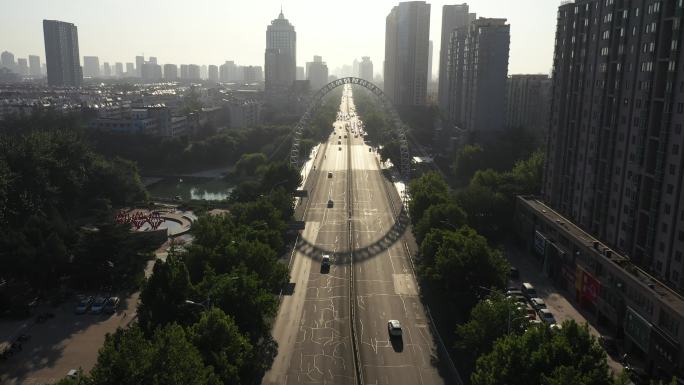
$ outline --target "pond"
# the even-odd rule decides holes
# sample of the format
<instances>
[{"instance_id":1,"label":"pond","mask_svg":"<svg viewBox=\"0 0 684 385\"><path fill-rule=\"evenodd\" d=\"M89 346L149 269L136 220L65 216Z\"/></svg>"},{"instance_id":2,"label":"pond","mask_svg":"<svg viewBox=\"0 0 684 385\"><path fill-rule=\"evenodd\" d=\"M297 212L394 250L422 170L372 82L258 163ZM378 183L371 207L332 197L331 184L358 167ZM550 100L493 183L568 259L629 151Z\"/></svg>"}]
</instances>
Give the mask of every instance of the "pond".
<instances>
[{"instance_id":1,"label":"pond","mask_svg":"<svg viewBox=\"0 0 684 385\"><path fill-rule=\"evenodd\" d=\"M169 199L173 199L178 195L184 200L200 200L215 201L224 200L228 198L233 188L232 184L220 178L207 178L185 177L183 178L167 178L148 186L147 189L151 197L156 197Z\"/></svg>"}]
</instances>

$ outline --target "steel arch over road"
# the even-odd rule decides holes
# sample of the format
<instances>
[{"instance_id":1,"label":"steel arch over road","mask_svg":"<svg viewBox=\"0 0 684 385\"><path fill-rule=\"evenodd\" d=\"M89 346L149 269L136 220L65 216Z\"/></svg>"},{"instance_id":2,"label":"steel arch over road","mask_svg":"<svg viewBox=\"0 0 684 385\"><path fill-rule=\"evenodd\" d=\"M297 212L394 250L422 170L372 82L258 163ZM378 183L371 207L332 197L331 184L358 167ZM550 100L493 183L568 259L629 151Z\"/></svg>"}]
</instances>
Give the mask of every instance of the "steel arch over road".
<instances>
[{"instance_id":1,"label":"steel arch over road","mask_svg":"<svg viewBox=\"0 0 684 385\"><path fill-rule=\"evenodd\" d=\"M336 88L348 84L362 86L378 97L390 119L395 134L399 141L401 158L401 173L403 178L408 181L410 177L410 158L407 139L406 135L407 129L401 120L393 105L385 95L383 91L373 83L361 78L353 77L345 77L330 82L315 93L307 109L295 127L293 142L290 155L290 161L293 166L298 168L300 160L300 143L304 128L308 126L313 114L321 104L323 97Z\"/></svg>"}]
</instances>

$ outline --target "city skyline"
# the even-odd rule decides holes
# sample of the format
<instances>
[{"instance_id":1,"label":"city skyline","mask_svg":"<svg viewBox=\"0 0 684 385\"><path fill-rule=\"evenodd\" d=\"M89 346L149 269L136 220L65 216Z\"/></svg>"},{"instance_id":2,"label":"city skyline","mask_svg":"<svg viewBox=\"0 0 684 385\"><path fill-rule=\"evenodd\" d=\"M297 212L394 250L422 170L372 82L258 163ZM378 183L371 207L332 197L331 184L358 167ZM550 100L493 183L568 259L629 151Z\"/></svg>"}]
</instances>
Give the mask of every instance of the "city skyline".
<instances>
[{"instance_id":1,"label":"city skyline","mask_svg":"<svg viewBox=\"0 0 684 385\"><path fill-rule=\"evenodd\" d=\"M244 65L263 65L264 39L264 26L279 15L281 2L269 0L261 1L258 7L253 4L222 4L208 0L196 4L197 9L212 9L199 16L207 19L193 28L185 30L167 22L186 15L181 6L163 8L163 18L152 20L146 15L159 13L159 4L140 4L125 0L119 6L105 9L101 6L94 7L82 0L76 0L64 5L41 0L37 0L9 8L0 22L0 35L4 36L2 50L11 51L16 57L24 58L30 55L44 56L41 24L43 19L63 20L79 26L81 56L98 56L101 63L133 62L136 55L157 56L160 64L220 64L229 59ZM356 12L354 25L364 25L363 29L356 28L340 33L343 23L338 26L331 22L330 6L318 3L314 6L300 1L282 2L283 13L296 28L299 36L297 64L301 65L315 55L325 57L331 71L367 55L376 64L375 73L381 73L384 50L385 16L397 2L385 0L370 3L353 0L347 6L351 9L364 9L364 12ZM511 26L511 53L509 73L549 73L551 68L557 6L561 0L522 0L514 3L506 0L475 0L468 2L472 12L506 18ZM440 49L441 14L443 5L463 2L427 1L431 6L430 40L434 42L435 57ZM439 70L439 60L433 60L432 74L435 78ZM128 9L134 5L138 11L131 14ZM211 36L204 45L200 43L205 36Z\"/></svg>"}]
</instances>

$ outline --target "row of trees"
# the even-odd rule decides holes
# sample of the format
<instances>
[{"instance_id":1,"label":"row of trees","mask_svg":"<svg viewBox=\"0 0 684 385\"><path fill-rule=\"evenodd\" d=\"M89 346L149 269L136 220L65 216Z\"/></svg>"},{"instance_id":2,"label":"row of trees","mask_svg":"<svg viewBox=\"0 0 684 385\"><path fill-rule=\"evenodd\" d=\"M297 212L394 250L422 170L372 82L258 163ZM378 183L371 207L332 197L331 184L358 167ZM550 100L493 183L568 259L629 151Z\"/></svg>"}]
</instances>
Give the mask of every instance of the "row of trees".
<instances>
[{"instance_id":1,"label":"row of trees","mask_svg":"<svg viewBox=\"0 0 684 385\"><path fill-rule=\"evenodd\" d=\"M140 254L146 246L127 236L127 229L115 225L110 214L112 207L147 200L147 195L134 164L121 158L107 159L93 150L80 129L78 116L50 114L46 112L27 117L0 121L0 227L0 278L9 282L0 293L0 312L23 309L29 297L51 292L65 283L78 287L96 287L117 282L123 285L133 283L145 259ZM81 228L86 224L95 224L99 230Z\"/></svg>"},{"instance_id":2,"label":"row of trees","mask_svg":"<svg viewBox=\"0 0 684 385\"><path fill-rule=\"evenodd\" d=\"M543 154L541 150L532 151L528 158L516 161L516 155L495 143L498 153L479 146L468 146L457 155L455 171L471 174L467 183L456 182L461 188L453 192L440 174L428 173L410 183L412 200L410 204L414 233L420 245L418 269L425 293L434 302L439 316L448 323L457 323L456 331L449 339L459 367L473 385L516 384L611 384L625 382L624 378L616 379L609 373L605 353L585 326L580 326L573 322L565 322L560 330L530 325L523 307L501 294L508 280L508 264L499 251L491 248L489 242L501 242L514 230L512 220L517 195L539 193L543 167ZM513 168L507 169L500 165L509 162ZM462 320L461 314L469 314L468 319Z\"/></svg>"},{"instance_id":3,"label":"row of trees","mask_svg":"<svg viewBox=\"0 0 684 385\"><path fill-rule=\"evenodd\" d=\"M165 262L157 261L151 276L144 284L141 292L137 324L108 336L90 376L82 374L79 380L63 379L60 385L78 383L97 385L106 384L253 384L270 365L277 351L277 346L270 333L270 323L277 313L277 294L288 280L287 266L278 260L285 247L284 235L293 211L292 191L300 184L300 174L284 162L265 165L253 197L233 196L229 214L221 216L202 216L191 228L194 241L182 252L172 251Z\"/></svg>"}]
</instances>

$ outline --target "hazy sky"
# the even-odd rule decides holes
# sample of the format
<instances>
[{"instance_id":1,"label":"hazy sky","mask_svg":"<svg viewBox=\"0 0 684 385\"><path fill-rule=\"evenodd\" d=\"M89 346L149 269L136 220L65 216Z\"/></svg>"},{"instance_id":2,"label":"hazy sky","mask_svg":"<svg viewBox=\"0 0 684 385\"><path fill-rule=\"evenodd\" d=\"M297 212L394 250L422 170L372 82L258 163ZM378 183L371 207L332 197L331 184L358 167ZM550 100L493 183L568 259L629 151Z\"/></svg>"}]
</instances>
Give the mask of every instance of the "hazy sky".
<instances>
[{"instance_id":1,"label":"hazy sky","mask_svg":"<svg viewBox=\"0 0 684 385\"><path fill-rule=\"evenodd\" d=\"M374 63L375 72L381 72L384 54L385 18L397 0L163 0L0 0L0 51L7 50L22 58L34 53L44 58L42 19L55 19L74 23L78 26L81 56L100 56L100 62L134 62L134 55L156 56L160 64L169 63L220 64L230 59L242 65L263 65L266 27L278 14L282 3L284 14L295 27L297 34L297 65L303 65L315 55L322 55L331 71L362 56L370 56ZM557 8L561 0L472 0L467 3L478 16L507 18L511 26L511 45L509 73L547 73L551 70ZM434 43L433 72L437 76L442 5L463 2L428 1L431 6L431 39Z\"/></svg>"}]
</instances>

